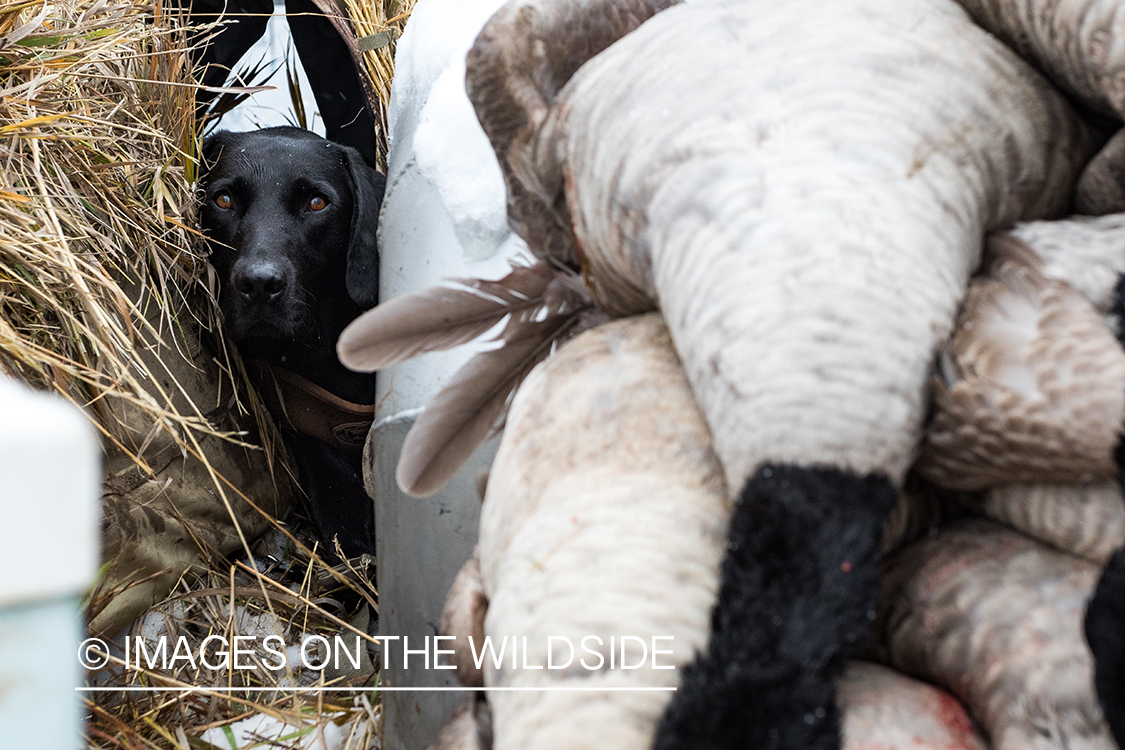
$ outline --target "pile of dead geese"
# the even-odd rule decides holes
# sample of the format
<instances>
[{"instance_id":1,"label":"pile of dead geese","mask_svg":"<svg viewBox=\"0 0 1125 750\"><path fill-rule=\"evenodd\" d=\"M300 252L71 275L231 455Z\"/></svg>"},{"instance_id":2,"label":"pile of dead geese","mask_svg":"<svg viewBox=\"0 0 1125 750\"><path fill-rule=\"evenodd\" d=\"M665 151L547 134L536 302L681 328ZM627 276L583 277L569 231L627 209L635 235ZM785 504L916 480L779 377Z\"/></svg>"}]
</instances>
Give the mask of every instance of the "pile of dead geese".
<instances>
[{"instance_id":1,"label":"pile of dead geese","mask_svg":"<svg viewBox=\"0 0 1125 750\"><path fill-rule=\"evenodd\" d=\"M459 676L468 686L676 687L676 692L493 692L469 697L441 736L440 746L511 748L938 748L1010 750L1125 747L1125 555L1125 506L1121 491L1125 389L1122 331L1125 212L1125 6L1117 0L707 0L679 5L668 0L512 0L489 21L468 57L467 90L506 175L510 221L538 260L496 284L461 282L407 347L397 299L357 320L340 341L344 361L369 370L450 342L450 320L467 339L507 318L502 347L476 356L420 419L400 465L399 483L419 494L441 483L507 408L504 435L484 493L479 548L451 590L442 625L458 639ZM512 662L477 664L466 638L528 636L524 664L546 665L549 635L576 642L598 634L601 668L526 669ZM665 637L667 670L609 668L611 636Z\"/></svg>"}]
</instances>

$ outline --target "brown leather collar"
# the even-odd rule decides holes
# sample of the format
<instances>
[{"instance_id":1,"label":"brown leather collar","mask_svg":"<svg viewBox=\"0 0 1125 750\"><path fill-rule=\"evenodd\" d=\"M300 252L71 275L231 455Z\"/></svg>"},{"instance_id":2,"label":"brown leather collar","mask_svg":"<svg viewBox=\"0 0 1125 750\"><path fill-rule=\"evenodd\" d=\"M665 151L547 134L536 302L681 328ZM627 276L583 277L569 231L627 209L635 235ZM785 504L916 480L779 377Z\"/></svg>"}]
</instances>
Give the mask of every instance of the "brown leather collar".
<instances>
[{"instance_id":1,"label":"brown leather collar","mask_svg":"<svg viewBox=\"0 0 1125 750\"><path fill-rule=\"evenodd\" d=\"M363 405L353 403L340 398L295 373L259 360L247 361L248 369L266 406L279 425L317 439L331 446L344 450L361 452L374 418L375 404Z\"/></svg>"}]
</instances>

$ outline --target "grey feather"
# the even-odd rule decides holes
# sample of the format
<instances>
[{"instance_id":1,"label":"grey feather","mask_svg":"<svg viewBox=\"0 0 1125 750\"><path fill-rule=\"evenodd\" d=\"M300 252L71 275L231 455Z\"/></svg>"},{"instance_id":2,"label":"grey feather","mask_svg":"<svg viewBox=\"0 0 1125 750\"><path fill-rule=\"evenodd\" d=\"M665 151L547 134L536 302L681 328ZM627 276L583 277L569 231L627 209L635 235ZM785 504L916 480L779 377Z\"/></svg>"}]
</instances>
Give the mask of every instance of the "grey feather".
<instances>
[{"instance_id":1,"label":"grey feather","mask_svg":"<svg viewBox=\"0 0 1125 750\"><path fill-rule=\"evenodd\" d=\"M507 320L495 339L498 345L473 357L430 402L407 436L397 471L398 483L406 493L417 496L429 495L447 480L502 421L514 392L527 373L564 339L606 319L594 306L592 297L580 274L568 268L552 268L541 263L531 266L517 266L501 280L455 279L424 291L390 300L360 316L343 332L336 347L341 361L352 369L371 372L431 351L447 349L474 339Z\"/></svg>"},{"instance_id":2,"label":"grey feather","mask_svg":"<svg viewBox=\"0 0 1125 750\"><path fill-rule=\"evenodd\" d=\"M509 316L515 321L534 319L544 303L544 296L554 272L542 264L531 266L517 266L502 280L455 279L419 292L395 298L379 305L360 316L343 331L337 344L337 351L341 362L352 370L371 372L428 352L448 349L479 337Z\"/></svg>"},{"instance_id":3,"label":"grey feather","mask_svg":"<svg viewBox=\"0 0 1125 750\"><path fill-rule=\"evenodd\" d=\"M544 320L510 323L505 332L503 346L479 353L467 362L429 403L408 434L404 443L396 475L399 486L409 495L421 497L431 494L450 478L480 444L486 440L500 422L516 389L530 370L553 350L556 343L576 328L581 318L580 311L570 310L561 314L547 316Z\"/></svg>"}]
</instances>

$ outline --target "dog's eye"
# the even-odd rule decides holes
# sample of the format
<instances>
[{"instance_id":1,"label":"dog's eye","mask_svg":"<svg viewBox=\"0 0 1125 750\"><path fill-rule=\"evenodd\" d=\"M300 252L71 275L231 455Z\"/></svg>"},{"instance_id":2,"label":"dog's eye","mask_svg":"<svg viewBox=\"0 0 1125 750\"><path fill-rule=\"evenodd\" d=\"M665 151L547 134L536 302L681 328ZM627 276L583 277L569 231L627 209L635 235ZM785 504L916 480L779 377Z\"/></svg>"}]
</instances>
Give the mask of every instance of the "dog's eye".
<instances>
[{"instance_id":1,"label":"dog's eye","mask_svg":"<svg viewBox=\"0 0 1125 750\"><path fill-rule=\"evenodd\" d=\"M222 209L226 210L231 208L233 204L233 200L229 193L225 192L220 192L214 199L215 205Z\"/></svg>"},{"instance_id":2,"label":"dog's eye","mask_svg":"<svg viewBox=\"0 0 1125 750\"><path fill-rule=\"evenodd\" d=\"M309 201L309 209L315 212L318 212L325 209L328 204L327 200L321 196L312 196Z\"/></svg>"}]
</instances>

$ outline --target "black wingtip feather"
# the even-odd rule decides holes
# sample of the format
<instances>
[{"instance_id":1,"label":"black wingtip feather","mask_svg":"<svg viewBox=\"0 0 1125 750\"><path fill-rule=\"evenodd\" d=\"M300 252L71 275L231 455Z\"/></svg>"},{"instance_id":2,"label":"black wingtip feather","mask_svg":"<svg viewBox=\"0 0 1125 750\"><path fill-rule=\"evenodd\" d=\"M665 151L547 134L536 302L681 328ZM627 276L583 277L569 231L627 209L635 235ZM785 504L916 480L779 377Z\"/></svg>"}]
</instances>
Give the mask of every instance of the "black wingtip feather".
<instances>
[{"instance_id":1,"label":"black wingtip feather","mask_svg":"<svg viewBox=\"0 0 1125 750\"><path fill-rule=\"evenodd\" d=\"M1085 621L1085 633L1095 660L1095 686L1099 701L1118 747L1125 748L1125 548L1116 553L1105 568L1089 604Z\"/></svg>"},{"instance_id":2,"label":"black wingtip feather","mask_svg":"<svg viewBox=\"0 0 1125 750\"><path fill-rule=\"evenodd\" d=\"M1084 624L1085 636L1094 658L1094 681L1098 699L1118 747L1125 750L1125 547L1115 553L1104 569L1087 608ZM1122 330L1125 326L1125 305L1123 301L1125 290L1125 274L1119 278L1115 291L1113 311L1118 318L1118 339L1122 339ZM1118 469L1118 481L1125 492L1125 435L1121 435L1114 450Z\"/></svg>"},{"instance_id":3,"label":"black wingtip feather","mask_svg":"<svg viewBox=\"0 0 1125 750\"><path fill-rule=\"evenodd\" d=\"M896 493L889 479L878 475L861 476L831 468L763 466L746 484L733 516L707 653L684 670L679 689L661 720L655 742L656 750L776 749L827 750L841 747L840 728L834 699L836 678L842 673L846 657L865 641L874 609L883 525Z\"/></svg>"},{"instance_id":4,"label":"black wingtip feather","mask_svg":"<svg viewBox=\"0 0 1125 750\"><path fill-rule=\"evenodd\" d=\"M1110 308L1110 312L1116 320L1116 327L1115 334L1118 342L1125 346L1125 274L1119 274L1115 285L1111 304Z\"/></svg>"}]
</instances>

